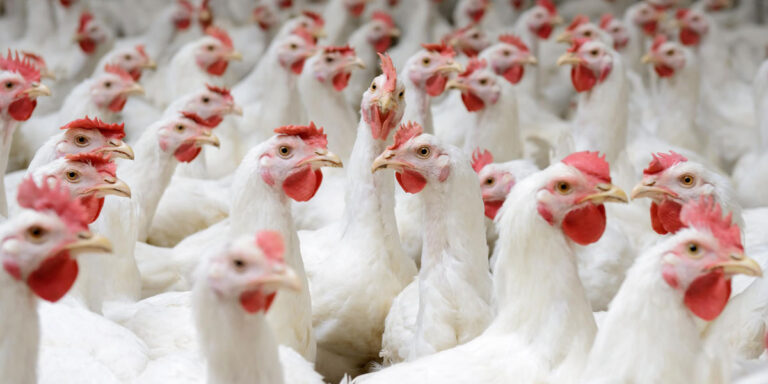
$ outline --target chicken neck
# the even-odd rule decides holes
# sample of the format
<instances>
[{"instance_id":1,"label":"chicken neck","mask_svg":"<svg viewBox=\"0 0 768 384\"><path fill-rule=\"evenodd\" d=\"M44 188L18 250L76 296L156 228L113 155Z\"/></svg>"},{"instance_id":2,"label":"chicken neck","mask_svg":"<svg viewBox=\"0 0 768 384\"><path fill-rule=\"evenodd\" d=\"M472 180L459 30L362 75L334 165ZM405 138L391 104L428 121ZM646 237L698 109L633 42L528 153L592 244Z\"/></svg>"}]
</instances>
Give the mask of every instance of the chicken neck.
<instances>
[{"instance_id":1,"label":"chicken neck","mask_svg":"<svg viewBox=\"0 0 768 384\"><path fill-rule=\"evenodd\" d=\"M0 371L2 375L3 382L18 384L37 384L37 366L40 332L39 318L36 299L25 284L15 280L5 271L0 271Z\"/></svg>"},{"instance_id":2,"label":"chicken neck","mask_svg":"<svg viewBox=\"0 0 768 384\"><path fill-rule=\"evenodd\" d=\"M488 105L476 113L476 124L468 128L464 145L465 153L471 153L478 148L490 150L497 162L504 162L522 158L522 145L519 127L517 102L514 87L502 81L502 93L498 101L494 104Z\"/></svg>"},{"instance_id":3,"label":"chicken neck","mask_svg":"<svg viewBox=\"0 0 768 384\"><path fill-rule=\"evenodd\" d=\"M410 77L410 66L406 64L406 67L398 77L403 78L406 85L405 97L406 106L403 118L404 122L412 121L420 124L423 128L425 133L434 134L434 129L431 108L431 98L427 93L425 88L414 84Z\"/></svg>"}]
</instances>

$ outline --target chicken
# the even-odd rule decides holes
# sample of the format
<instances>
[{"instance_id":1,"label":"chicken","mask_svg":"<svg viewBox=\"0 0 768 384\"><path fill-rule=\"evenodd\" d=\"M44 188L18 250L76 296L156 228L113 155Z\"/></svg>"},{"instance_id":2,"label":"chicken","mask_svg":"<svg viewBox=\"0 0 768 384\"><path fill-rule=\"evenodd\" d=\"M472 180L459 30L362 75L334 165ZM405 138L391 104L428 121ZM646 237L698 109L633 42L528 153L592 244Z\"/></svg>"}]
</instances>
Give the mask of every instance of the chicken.
<instances>
[{"instance_id":1,"label":"chicken","mask_svg":"<svg viewBox=\"0 0 768 384\"><path fill-rule=\"evenodd\" d=\"M508 196L497 219L500 236L496 248L497 258L493 280L497 314L485 331L468 343L410 362L402 363L355 379L354 383L401 383L433 381L444 383L487 382L566 382L577 378L582 369L596 330L591 310L576 272L574 244L588 244L598 240L604 231L606 220L603 202L627 200L625 193L610 183L609 165L595 153L578 152L519 182Z\"/></svg>"},{"instance_id":2,"label":"chicken","mask_svg":"<svg viewBox=\"0 0 768 384\"><path fill-rule=\"evenodd\" d=\"M422 128L416 123L405 123L395 134L395 142L374 161L372 170L393 168L402 190L421 195L425 225L421 268L416 279L395 298L385 323L381 354L386 364L412 360L447 349L471 340L485 329L491 316L491 280L488 271L488 248L485 242L481 198L478 188L467 187L475 184L476 176L467 157L459 148L444 145L434 136L422 134Z\"/></svg>"},{"instance_id":3,"label":"chicken","mask_svg":"<svg viewBox=\"0 0 768 384\"><path fill-rule=\"evenodd\" d=\"M28 120L34 111L37 104L36 100L38 96L51 94L48 88L40 83L40 73L32 64L29 59L21 59L17 52L13 55L9 52L6 58L0 55L0 81L3 85L0 91L0 127L2 133L2 141L0 145L0 169L4 177L7 168L13 137L19 122ZM8 216L8 208L3 177L0 181L0 216Z\"/></svg>"},{"instance_id":4,"label":"chicken","mask_svg":"<svg viewBox=\"0 0 768 384\"><path fill-rule=\"evenodd\" d=\"M382 53L388 50L392 45L394 39L400 36L400 31L396 26L394 21L391 15L383 11L376 11L371 14L371 20L360 27L349 37L349 44L354 48L357 55L367 67L353 72L349 80L349 84L344 91L347 100L349 104L356 108L360 103L361 96L365 91L369 85L371 80L377 75L377 70L376 63L378 59L377 53Z\"/></svg>"},{"instance_id":5,"label":"chicken","mask_svg":"<svg viewBox=\"0 0 768 384\"><path fill-rule=\"evenodd\" d=\"M628 29L622 20L615 18L609 13L607 13L602 15L599 21L599 27L609 34L613 42L613 48L618 52L623 54L629 42L630 38ZM627 61L626 56L624 61Z\"/></svg>"},{"instance_id":6,"label":"chicken","mask_svg":"<svg viewBox=\"0 0 768 384\"><path fill-rule=\"evenodd\" d=\"M1 229L3 241L1 253L3 270L0 274L3 295L0 303L3 307L2 328L0 369L4 379L14 383L27 384L37 383L37 367L40 337L40 327L36 296L54 303L64 296L77 278L78 270L77 256L84 252L92 251L110 252L111 246L107 239L89 232L84 207L76 200L70 198L70 192L57 179L43 180L39 186L29 177L21 184L19 205L25 209L17 216L3 223Z\"/></svg>"},{"instance_id":7,"label":"chicken","mask_svg":"<svg viewBox=\"0 0 768 384\"><path fill-rule=\"evenodd\" d=\"M265 317L279 291L285 289L300 291L301 281L283 259L284 245L281 232L264 230L257 233L255 237L244 235L236 238L221 250L202 263L193 294L195 319L199 330L200 344L208 362L207 374L209 383L247 383L258 382L279 384L284 382L282 369L278 357L278 346L274 335ZM303 383L323 383L322 378L315 374L314 377L305 377Z\"/></svg>"},{"instance_id":8,"label":"chicken","mask_svg":"<svg viewBox=\"0 0 768 384\"><path fill-rule=\"evenodd\" d=\"M400 247L394 215L394 187L392 178L382 173L371 174L371 166L376 156L384 150L388 136L401 120L405 109L405 85L399 79L389 56L381 56L383 74L375 78L364 95L361 105L362 116L358 125L357 136L347 168L344 213L341 220L312 232L300 231L301 251L306 265L312 299L312 317L318 343L317 369L330 381L339 380L346 373L354 374L362 371L365 364L378 358L385 318L395 297L416 276L416 268Z\"/></svg>"},{"instance_id":9,"label":"chicken","mask_svg":"<svg viewBox=\"0 0 768 384\"><path fill-rule=\"evenodd\" d=\"M361 23L362 16L365 8L367 0L330 0L322 17L329 22L325 27L327 35L323 42L330 45L335 45L344 44L352 33Z\"/></svg>"},{"instance_id":10,"label":"chicken","mask_svg":"<svg viewBox=\"0 0 768 384\"><path fill-rule=\"evenodd\" d=\"M754 85L754 98L758 127L758 132L760 140L759 150L744 155L734 167L732 175L740 203L746 207L751 208L768 205L768 199L755 187L768 177L768 173L760 170L766 169L763 164L768 164L768 156L765 151L768 146L768 59L762 65L755 78Z\"/></svg>"},{"instance_id":11,"label":"chicken","mask_svg":"<svg viewBox=\"0 0 768 384\"><path fill-rule=\"evenodd\" d=\"M738 226L730 221L730 216L723 218L721 208L710 199L703 198L685 203L679 215L684 227L672 237L665 238L639 256L607 313L590 353L583 381L588 383L618 380L624 382L723 382L723 368L730 369L719 357L722 353L722 345L707 347L695 318L710 321L716 319L727 305L730 291L730 277L736 274L758 276L762 274L760 266L753 260L745 256Z\"/></svg>"}]
</instances>

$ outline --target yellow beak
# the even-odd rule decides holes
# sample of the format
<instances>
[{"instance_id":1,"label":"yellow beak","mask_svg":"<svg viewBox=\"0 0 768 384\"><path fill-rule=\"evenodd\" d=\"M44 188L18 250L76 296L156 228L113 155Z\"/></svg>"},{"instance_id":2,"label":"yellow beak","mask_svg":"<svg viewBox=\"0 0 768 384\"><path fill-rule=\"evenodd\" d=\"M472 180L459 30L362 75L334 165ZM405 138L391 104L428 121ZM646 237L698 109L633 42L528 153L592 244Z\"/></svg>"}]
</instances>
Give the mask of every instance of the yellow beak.
<instances>
[{"instance_id":1,"label":"yellow beak","mask_svg":"<svg viewBox=\"0 0 768 384\"><path fill-rule=\"evenodd\" d=\"M572 40L572 36L570 32L566 31L557 36L556 41L556 42L561 43L570 43Z\"/></svg>"},{"instance_id":2,"label":"yellow beak","mask_svg":"<svg viewBox=\"0 0 768 384\"><path fill-rule=\"evenodd\" d=\"M219 148L220 146L220 141L218 137L209 132L208 133L198 136L194 140L198 146L209 145Z\"/></svg>"},{"instance_id":3,"label":"yellow beak","mask_svg":"<svg viewBox=\"0 0 768 384\"><path fill-rule=\"evenodd\" d=\"M317 150L315 153L316 155L303 160L296 165L301 166L305 164L310 164L314 170L323 167L332 167L339 168L344 166L340 158L335 154L329 151L325 150Z\"/></svg>"},{"instance_id":4,"label":"yellow beak","mask_svg":"<svg viewBox=\"0 0 768 384\"><path fill-rule=\"evenodd\" d=\"M372 174L379 170L384 169L392 169L396 171L401 171L410 165L400 161L394 160L396 153L391 150L387 150L376 158L372 164L371 170Z\"/></svg>"},{"instance_id":5,"label":"yellow beak","mask_svg":"<svg viewBox=\"0 0 768 384\"><path fill-rule=\"evenodd\" d=\"M131 198L131 191L129 187L126 183L121 180L114 178L105 179L105 183L89 189L87 193L95 193L97 197L104 197L108 195L112 195L122 197Z\"/></svg>"},{"instance_id":6,"label":"yellow beak","mask_svg":"<svg viewBox=\"0 0 768 384\"><path fill-rule=\"evenodd\" d=\"M762 277L762 270L759 264L754 260L745 256L742 252L739 254L735 254L731 256L731 260L715 264L709 269L721 268L726 275L745 274L743 275Z\"/></svg>"},{"instance_id":7,"label":"yellow beak","mask_svg":"<svg viewBox=\"0 0 768 384\"><path fill-rule=\"evenodd\" d=\"M41 83L32 83L30 88L22 92L28 96L28 97L33 98L41 96L50 96L51 92L49 88Z\"/></svg>"},{"instance_id":8,"label":"yellow beak","mask_svg":"<svg viewBox=\"0 0 768 384\"><path fill-rule=\"evenodd\" d=\"M461 64L457 62L453 61L452 60L449 64L443 65L436 68L437 71L445 72L446 73L455 72L459 73L463 71L464 70Z\"/></svg>"},{"instance_id":9,"label":"yellow beak","mask_svg":"<svg viewBox=\"0 0 768 384\"><path fill-rule=\"evenodd\" d=\"M656 187L653 186L653 182L649 183L641 183L634 187L631 193L631 197L633 200L639 198L663 199L666 196L674 196L674 194L669 191L662 188Z\"/></svg>"},{"instance_id":10,"label":"yellow beak","mask_svg":"<svg viewBox=\"0 0 768 384\"><path fill-rule=\"evenodd\" d=\"M467 90L469 87L460 80L456 79L451 79L446 82L445 88L446 86L446 89L454 89L458 90L463 91Z\"/></svg>"},{"instance_id":11,"label":"yellow beak","mask_svg":"<svg viewBox=\"0 0 768 384\"><path fill-rule=\"evenodd\" d=\"M69 251L72 256L75 256L82 253L93 252L108 253L112 252L112 244L107 238L100 235L96 235L88 231L83 231L78 234L78 240L65 246L64 248Z\"/></svg>"},{"instance_id":12,"label":"yellow beak","mask_svg":"<svg viewBox=\"0 0 768 384\"><path fill-rule=\"evenodd\" d=\"M648 53L643 56L642 55L641 62L644 64L655 64L659 61L658 60L655 56L650 53Z\"/></svg>"},{"instance_id":13,"label":"yellow beak","mask_svg":"<svg viewBox=\"0 0 768 384\"><path fill-rule=\"evenodd\" d=\"M602 183L595 186L598 192L587 196L581 199L579 203L590 201L596 204L607 202L614 202L627 203L628 199L626 193L620 188L614 185L606 183Z\"/></svg>"},{"instance_id":14,"label":"yellow beak","mask_svg":"<svg viewBox=\"0 0 768 384\"><path fill-rule=\"evenodd\" d=\"M154 60L150 59L149 58L148 62L143 65L143 68L154 70L157 68L157 64Z\"/></svg>"},{"instance_id":15,"label":"yellow beak","mask_svg":"<svg viewBox=\"0 0 768 384\"><path fill-rule=\"evenodd\" d=\"M557 63L555 63L559 66L568 65L578 64L581 63L581 59L577 57L574 53L570 52L566 52L558 58Z\"/></svg>"},{"instance_id":16,"label":"yellow beak","mask_svg":"<svg viewBox=\"0 0 768 384\"><path fill-rule=\"evenodd\" d=\"M145 92L143 88L140 84L136 83L135 83L130 86L122 91L121 93L125 95L129 95L134 94L139 95L143 95Z\"/></svg>"},{"instance_id":17,"label":"yellow beak","mask_svg":"<svg viewBox=\"0 0 768 384\"><path fill-rule=\"evenodd\" d=\"M104 152L111 153L115 157L128 159L133 160L134 158L134 153L131 147L127 143L120 141L119 144L116 143L106 147L100 149L99 152Z\"/></svg>"},{"instance_id":18,"label":"yellow beak","mask_svg":"<svg viewBox=\"0 0 768 384\"><path fill-rule=\"evenodd\" d=\"M232 51L232 52L226 55L225 58L228 60L241 61L243 57L241 53L238 51Z\"/></svg>"}]
</instances>

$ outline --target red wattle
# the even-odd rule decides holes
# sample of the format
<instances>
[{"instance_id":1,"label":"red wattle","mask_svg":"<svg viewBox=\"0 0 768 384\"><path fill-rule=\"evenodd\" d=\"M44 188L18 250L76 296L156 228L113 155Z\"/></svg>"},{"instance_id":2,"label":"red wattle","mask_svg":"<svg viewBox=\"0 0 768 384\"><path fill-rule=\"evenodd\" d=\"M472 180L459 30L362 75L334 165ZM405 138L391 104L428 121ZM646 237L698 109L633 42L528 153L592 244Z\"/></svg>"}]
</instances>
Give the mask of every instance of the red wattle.
<instances>
[{"instance_id":1,"label":"red wattle","mask_svg":"<svg viewBox=\"0 0 768 384\"><path fill-rule=\"evenodd\" d=\"M524 74L524 66L515 64L507 68L503 73L503 77L507 80L512 84L517 84L522 78Z\"/></svg>"},{"instance_id":2,"label":"red wattle","mask_svg":"<svg viewBox=\"0 0 768 384\"><path fill-rule=\"evenodd\" d=\"M550 35L553 30L553 26L551 24L547 23L539 27L538 29L534 30L534 32L539 38L547 40Z\"/></svg>"},{"instance_id":3,"label":"red wattle","mask_svg":"<svg viewBox=\"0 0 768 384\"><path fill-rule=\"evenodd\" d=\"M120 95L113 99L108 106L108 109L113 112L121 112L124 107L128 99L124 96Z\"/></svg>"},{"instance_id":4,"label":"red wattle","mask_svg":"<svg viewBox=\"0 0 768 384\"><path fill-rule=\"evenodd\" d=\"M294 200L301 202L310 200L315 194L319 188L322 182L323 176L321 170L313 170L308 164L305 167L287 177L283 183L283 189L287 196L288 196Z\"/></svg>"},{"instance_id":5,"label":"red wattle","mask_svg":"<svg viewBox=\"0 0 768 384\"><path fill-rule=\"evenodd\" d=\"M36 100L28 97L24 97L11 103L8 108L9 113L12 118L17 121L24 121L28 120L31 116L36 106Z\"/></svg>"},{"instance_id":6,"label":"red wattle","mask_svg":"<svg viewBox=\"0 0 768 384\"><path fill-rule=\"evenodd\" d=\"M304 65L305 59L301 59L290 65L291 71L295 74L301 74Z\"/></svg>"},{"instance_id":7,"label":"red wattle","mask_svg":"<svg viewBox=\"0 0 768 384\"><path fill-rule=\"evenodd\" d=\"M207 67L206 70L209 74L216 76L221 76L225 72L227 68L229 63L227 60L223 59L219 59Z\"/></svg>"},{"instance_id":8,"label":"red wattle","mask_svg":"<svg viewBox=\"0 0 768 384\"><path fill-rule=\"evenodd\" d=\"M655 71L659 77L664 78L670 77L674 75L675 71L673 68L665 65L655 65L654 68Z\"/></svg>"},{"instance_id":9,"label":"red wattle","mask_svg":"<svg viewBox=\"0 0 768 384\"><path fill-rule=\"evenodd\" d=\"M91 54L95 52L96 48L96 42L93 40L89 38L85 38L81 40L80 39L78 43L82 51L87 54Z\"/></svg>"},{"instance_id":10,"label":"red wattle","mask_svg":"<svg viewBox=\"0 0 768 384\"><path fill-rule=\"evenodd\" d=\"M375 49L378 53L382 53L386 51L392 44L392 38L389 36L384 36L378 40L373 43L373 45Z\"/></svg>"},{"instance_id":11,"label":"red wattle","mask_svg":"<svg viewBox=\"0 0 768 384\"><path fill-rule=\"evenodd\" d=\"M243 292L240 296L240 304L245 311L249 313L256 313L260 311L267 312L271 306L277 293L273 293L266 295L257 290L253 291L249 291Z\"/></svg>"},{"instance_id":12,"label":"red wattle","mask_svg":"<svg viewBox=\"0 0 768 384\"><path fill-rule=\"evenodd\" d=\"M592 70L586 66L581 64L579 64L572 67L571 72L571 77L572 83L574 87L577 92L583 92L591 90L597 83L597 78Z\"/></svg>"},{"instance_id":13,"label":"red wattle","mask_svg":"<svg viewBox=\"0 0 768 384\"><path fill-rule=\"evenodd\" d=\"M68 252L61 252L55 256L47 259L31 274L27 280L27 284L33 292L41 298L51 302L55 302L65 295L74 283L78 274L78 266L76 261L70 258Z\"/></svg>"},{"instance_id":14,"label":"red wattle","mask_svg":"<svg viewBox=\"0 0 768 384\"><path fill-rule=\"evenodd\" d=\"M349 12L353 14L355 16L359 16L363 13L365 6L365 4L366 3L362 2L348 7Z\"/></svg>"},{"instance_id":15,"label":"red wattle","mask_svg":"<svg viewBox=\"0 0 768 384\"><path fill-rule=\"evenodd\" d=\"M128 71L131 76L136 82L139 81L142 74L142 70L137 68L135 68L130 71Z\"/></svg>"},{"instance_id":16,"label":"red wattle","mask_svg":"<svg viewBox=\"0 0 768 384\"><path fill-rule=\"evenodd\" d=\"M425 84L426 86L426 93L433 97L438 96L444 92L448 78L440 74L434 74L426 80Z\"/></svg>"},{"instance_id":17,"label":"red wattle","mask_svg":"<svg viewBox=\"0 0 768 384\"><path fill-rule=\"evenodd\" d=\"M485 11L484 9L481 9L469 12L469 15L472 20L476 23L480 22L483 17L484 17Z\"/></svg>"},{"instance_id":18,"label":"red wattle","mask_svg":"<svg viewBox=\"0 0 768 384\"><path fill-rule=\"evenodd\" d=\"M469 112L474 112L483 109L485 105L483 100L474 94L470 92L462 92L461 97L463 102L465 106Z\"/></svg>"},{"instance_id":19,"label":"red wattle","mask_svg":"<svg viewBox=\"0 0 768 384\"><path fill-rule=\"evenodd\" d=\"M183 162L188 163L192 161L197 157L201 150L202 149L192 142L184 143L174 152L174 155L179 162Z\"/></svg>"},{"instance_id":20,"label":"red wattle","mask_svg":"<svg viewBox=\"0 0 768 384\"><path fill-rule=\"evenodd\" d=\"M731 281L725 277L724 273L721 269L717 269L707 274L696 278L689 286L685 292L684 301L685 305L697 316L704 320L709 321L714 320L722 311L727 303L731 293Z\"/></svg>"},{"instance_id":21,"label":"red wattle","mask_svg":"<svg viewBox=\"0 0 768 384\"><path fill-rule=\"evenodd\" d=\"M698 45L700 42L701 36L697 32L690 28L685 27L680 30L679 38L682 43L687 46L691 46Z\"/></svg>"},{"instance_id":22,"label":"red wattle","mask_svg":"<svg viewBox=\"0 0 768 384\"><path fill-rule=\"evenodd\" d=\"M189 19L181 19L183 20L178 20L174 21L175 27L180 30L184 30L188 28L191 24L191 20Z\"/></svg>"},{"instance_id":23,"label":"red wattle","mask_svg":"<svg viewBox=\"0 0 768 384\"><path fill-rule=\"evenodd\" d=\"M656 33L657 27L658 25L656 21L650 21L652 22L647 22L643 24L642 23L642 28L645 34L649 36L654 36Z\"/></svg>"},{"instance_id":24,"label":"red wattle","mask_svg":"<svg viewBox=\"0 0 768 384\"><path fill-rule=\"evenodd\" d=\"M652 203L650 212L651 216L652 226L655 231L660 234L675 233L684 226L680 220L679 217L682 206L678 203L674 201L666 199L659 205Z\"/></svg>"},{"instance_id":25,"label":"red wattle","mask_svg":"<svg viewBox=\"0 0 768 384\"><path fill-rule=\"evenodd\" d=\"M402 172L397 172L395 176L398 182L403 190L408 193L414 194L420 192L426 185L427 181L420 173L406 169Z\"/></svg>"},{"instance_id":26,"label":"red wattle","mask_svg":"<svg viewBox=\"0 0 768 384\"><path fill-rule=\"evenodd\" d=\"M602 205L595 205L590 203L583 207L568 212L563 220L562 227L564 233L572 240L578 244L585 245L597 242L603 234L606 227L606 218L605 207Z\"/></svg>"},{"instance_id":27,"label":"red wattle","mask_svg":"<svg viewBox=\"0 0 768 384\"><path fill-rule=\"evenodd\" d=\"M86 213L88 218L88 224L93 223L99 216L104 204L105 198L97 198L93 196L86 196L88 197L81 198L80 201L86 209Z\"/></svg>"},{"instance_id":28,"label":"red wattle","mask_svg":"<svg viewBox=\"0 0 768 384\"><path fill-rule=\"evenodd\" d=\"M348 84L351 74L350 72L343 72L335 75L332 80L333 85L335 90L337 91L341 91L345 89Z\"/></svg>"},{"instance_id":29,"label":"red wattle","mask_svg":"<svg viewBox=\"0 0 768 384\"><path fill-rule=\"evenodd\" d=\"M484 201L484 208L485 216L492 220L496 218L495 217L505 201L501 200L499 201Z\"/></svg>"}]
</instances>

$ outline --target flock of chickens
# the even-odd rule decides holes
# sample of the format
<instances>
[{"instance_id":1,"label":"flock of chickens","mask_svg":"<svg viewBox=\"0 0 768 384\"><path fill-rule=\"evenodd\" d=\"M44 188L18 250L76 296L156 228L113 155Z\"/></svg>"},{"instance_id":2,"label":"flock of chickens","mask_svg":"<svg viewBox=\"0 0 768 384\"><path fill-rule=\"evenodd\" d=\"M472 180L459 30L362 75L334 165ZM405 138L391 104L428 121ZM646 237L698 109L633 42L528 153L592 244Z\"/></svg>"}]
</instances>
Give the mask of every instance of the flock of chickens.
<instances>
[{"instance_id":1,"label":"flock of chickens","mask_svg":"<svg viewBox=\"0 0 768 384\"><path fill-rule=\"evenodd\" d=\"M768 280L760 279L768 261L768 56L768 3L756 0L449 0L0 0L0 89L0 214L0 383L209 383L213 384L352 383L768 383Z\"/></svg>"}]
</instances>

